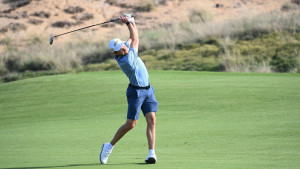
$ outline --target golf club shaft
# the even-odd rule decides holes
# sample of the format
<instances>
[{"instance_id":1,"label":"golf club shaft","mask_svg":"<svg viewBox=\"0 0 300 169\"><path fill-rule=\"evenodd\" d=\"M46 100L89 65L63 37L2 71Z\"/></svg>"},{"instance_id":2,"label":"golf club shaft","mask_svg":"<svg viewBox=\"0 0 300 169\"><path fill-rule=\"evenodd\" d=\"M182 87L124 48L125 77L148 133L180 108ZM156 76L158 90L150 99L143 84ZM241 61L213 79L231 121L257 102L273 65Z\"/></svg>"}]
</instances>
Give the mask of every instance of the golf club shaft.
<instances>
[{"instance_id":1,"label":"golf club shaft","mask_svg":"<svg viewBox=\"0 0 300 169\"><path fill-rule=\"evenodd\" d=\"M102 23L92 25L78 29L64 33L57 35L53 36L53 38L56 37L67 34L77 31L92 27L104 24L111 22L114 22L120 20L118 17L117 19L113 19Z\"/></svg>"}]
</instances>

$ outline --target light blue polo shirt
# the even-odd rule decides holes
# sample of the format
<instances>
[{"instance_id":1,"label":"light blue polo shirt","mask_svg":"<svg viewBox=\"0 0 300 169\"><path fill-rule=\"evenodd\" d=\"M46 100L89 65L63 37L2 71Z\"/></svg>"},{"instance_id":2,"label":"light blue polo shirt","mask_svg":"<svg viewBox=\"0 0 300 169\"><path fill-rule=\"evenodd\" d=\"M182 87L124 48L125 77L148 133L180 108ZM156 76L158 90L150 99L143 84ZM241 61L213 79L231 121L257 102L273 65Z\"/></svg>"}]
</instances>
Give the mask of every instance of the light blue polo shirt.
<instances>
[{"instance_id":1,"label":"light blue polo shirt","mask_svg":"<svg viewBox=\"0 0 300 169\"><path fill-rule=\"evenodd\" d=\"M119 58L115 56L115 58L118 64L129 79L131 85L143 87L145 87L149 85L149 76L146 68L144 63L140 58L137 53L135 49L131 47L130 49L130 45L127 41L124 43L129 49L129 50L128 54L122 57L119 57Z\"/></svg>"}]
</instances>

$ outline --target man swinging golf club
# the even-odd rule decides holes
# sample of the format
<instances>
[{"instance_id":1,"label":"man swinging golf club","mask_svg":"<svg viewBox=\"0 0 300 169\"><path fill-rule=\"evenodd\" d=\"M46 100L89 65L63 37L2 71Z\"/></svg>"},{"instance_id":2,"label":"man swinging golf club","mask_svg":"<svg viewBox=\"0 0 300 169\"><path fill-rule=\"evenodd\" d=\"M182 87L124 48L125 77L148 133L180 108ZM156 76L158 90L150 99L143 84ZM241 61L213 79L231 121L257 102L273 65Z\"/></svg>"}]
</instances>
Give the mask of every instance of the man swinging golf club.
<instances>
[{"instance_id":1,"label":"man swinging golf club","mask_svg":"<svg viewBox=\"0 0 300 169\"><path fill-rule=\"evenodd\" d=\"M100 161L102 164L106 164L115 144L130 130L136 125L139 117L140 109L143 113L147 122L147 128L146 132L148 141L149 153L146 158L145 162L149 164L155 164L157 160L154 148L155 148L155 131L156 117L155 117L158 107L158 103L154 95L154 89L150 85L149 80L149 76L146 68L143 62L138 55L138 51L139 41L138 32L134 20L134 18L127 15L124 15L120 17L121 22L126 24L129 30L130 34L130 38L125 42L117 38L113 39L109 42L109 48L114 54L115 59L122 70L126 75L129 79L130 82L126 93L128 105L127 118L126 122L118 129L115 135L109 143L104 143L100 155Z\"/></svg>"}]
</instances>

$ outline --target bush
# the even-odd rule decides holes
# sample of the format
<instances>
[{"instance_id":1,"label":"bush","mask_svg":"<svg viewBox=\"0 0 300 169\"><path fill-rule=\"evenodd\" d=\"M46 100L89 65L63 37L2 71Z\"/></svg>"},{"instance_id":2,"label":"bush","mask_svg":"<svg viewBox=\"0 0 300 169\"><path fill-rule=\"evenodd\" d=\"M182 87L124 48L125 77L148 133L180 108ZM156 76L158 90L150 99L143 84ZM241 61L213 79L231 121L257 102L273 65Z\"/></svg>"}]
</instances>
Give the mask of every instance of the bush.
<instances>
[{"instance_id":1,"label":"bush","mask_svg":"<svg viewBox=\"0 0 300 169\"><path fill-rule=\"evenodd\" d=\"M199 47L200 45L195 43L191 44L181 44L181 43L177 45L177 48L181 50L189 50L194 49Z\"/></svg>"},{"instance_id":2,"label":"bush","mask_svg":"<svg viewBox=\"0 0 300 169\"><path fill-rule=\"evenodd\" d=\"M300 5L300 0L291 0L291 2L295 4Z\"/></svg>"},{"instance_id":3,"label":"bush","mask_svg":"<svg viewBox=\"0 0 300 169\"><path fill-rule=\"evenodd\" d=\"M300 69L300 43L289 43L282 46L276 50L276 54L272 57L271 64L273 68L274 71L279 72L288 72L299 71Z\"/></svg>"},{"instance_id":4,"label":"bush","mask_svg":"<svg viewBox=\"0 0 300 169\"><path fill-rule=\"evenodd\" d=\"M17 8L28 5L32 0L2 0L3 5L4 4L8 4L10 5L10 9L4 12L10 13L9 12Z\"/></svg>"},{"instance_id":5,"label":"bush","mask_svg":"<svg viewBox=\"0 0 300 169\"><path fill-rule=\"evenodd\" d=\"M55 66L55 64L51 61L44 61L40 59L36 58L36 59L29 60L25 62L20 71L28 71L26 70L33 71L50 70L54 68Z\"/></svg>"},{"instance_id":6,"label":"bush","mask_svg":"<svg viewBox=\"0 0 300 169\"><path fill-rule=\"evenodd\" d=\"M6 69L10 72L19 71L21 65L20 60L20 58L14 55L10 55L10 56L4 59L4 64Z\"/></svg>"},{"instance_id":7,"label":"bush","mask_svg":"<svg viewBox=\"0 0 300 169\"><path fill-rule=\"evenodd\" d=\"M94 50L90 51L87 53L83 54L83 55L81 59L83 65L98 63L102 62L110 58L112 58L112 53L107 49L105 50Z\"/></svg>"},{"instance_id":8,"label":"bush","mask_svg":"<svg viewBox=\"0 0 300 169\"><path fill-rule=\"evenodd\" d=\"M296 5L290 2L288 2L284 4L281 8L282 11L288 12L288 11L297 9L297 6L294 6Z\"/></svg>"},{"instance_id":9,"label":"bush","mask_svg":"<svg viewBox=\"0 0 300 169\"><path fill-rule=\"evenodd\" d=\"M4 63L1 59L0 62L0 77L6 73L7 71L5 67Z\"/></svg>"},{"instance_id":10,"label":"bush","mask_svg":"<svg viewBox=\"0 0 300 169\"><path fill-rule=\"evenodd\" d=\"M68 8L64 9L64 12L70 14L82 13L84 10L85 9L79 6L69 6Z\"/></svg>"},{"instance_id":11,"label":"bush","mask_svg":"<svg viewBox=\"0 0 300 169\"><path fill-rule=\"evenodd\" d=\"M36 12L30 15L33 16L44 18L48 18L52 15L51 14L43 11L38 11L40 12Z\"/></svg>"},{"instance_id":12,"label":"bush","mask_svg":"<svg viewBox=\"0 0 300 169\"><path fill-rule=\"evenodd\" d=\"M137 6L134 8L138 11L143 12L149 12L154 10L155 9L155 5L153 1L154 0L141 0Z\"/></svg>"},{"instance_id":13,"label":"bush","mask_svg":"<svg viewBox=\"0 0 300 169\"><path fill-rule=\"evenodd\" d=\"M57 21L51 24L52 27L64 28L68 28L74 26L79 25L82 23L80 22L76 22L62 21Z\"/></svg>"},{"instance_id":14,"label":"bush","mask_svg":"<svg viewBox=\"0 0 300 169\"><path fill-rule=\"evenodd\" d=\"M232 36L242 40L251 40L269 33L270 32L266 29L262 28L251 28L253 29L246 30L239 32L233 33L233 35Z\"/></svg>"},{"instance_id":15,"label":"bush","mask_svg":"<svg viewBox=\"0 0 300 169\"><path fill-rule=\"evenodd\" d=\"M22 76L20 74L16 73L10 73L6 75L7 76L2 77L2 81L5 82L9 82L18 80L22 79Z\"/></svg>"},{"instance_id":16,"label":"bush","mask_svg":"<svg viewBox=\"0 0 300 169\"><path fill-rule=\"evenodd\" d=\"M9 24L5 26L0 29L0 32L4 32L4 33L9 31L16 32L24 30L28 29L27 28L27 26L21 23L9 23Z\"/></svg>"},{"instance_id":17,"label":"bush","mask_svg":"<svg viewBox=\"0 0 300 169\"><path fill-rule=\"evenodd\" d=\"M191 23L204 23L212 20L212 18L213 18L211 14L205 10L192 10L190 14L189 19Z\"/></svg>"}]
</instances>

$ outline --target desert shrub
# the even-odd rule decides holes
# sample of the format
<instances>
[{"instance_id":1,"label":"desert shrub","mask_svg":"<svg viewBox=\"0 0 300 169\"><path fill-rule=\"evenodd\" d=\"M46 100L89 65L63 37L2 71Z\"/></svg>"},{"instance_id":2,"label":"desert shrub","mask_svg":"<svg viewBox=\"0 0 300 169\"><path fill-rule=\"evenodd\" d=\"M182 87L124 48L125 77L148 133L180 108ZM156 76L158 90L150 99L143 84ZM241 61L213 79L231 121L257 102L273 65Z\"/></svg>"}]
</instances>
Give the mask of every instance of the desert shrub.
<instances>
[{"instance_id":1,"label":"desert shrub","mask_svg":"<svg viewBox=\"0 0 300 169\"><path fill-rule=\"evenodd\" d=\"M14 73L10 73L1 78L2 81L5 82L9 82L18 80L22 79L22 75L21 75L18 73L12 72Z\"/></svg>"},{"instance_id":2,"label":"desert shrub","mask_svg":"<svg viewBox=\"0 0 300 169\"><path fill-rule=\"evenodd\" d=\"M196 43L188 44L181 43L176 45L177 49L184 50L189 50L194 49L200 46L200 45Z\"/></svg>"},{"instance_id":3,"label":"desert shrub","mask_svg":"<svg viewBox=\"0 0 300 169\"><path fill-rule=\"evenodd\" d=\"M27 71L27 70L31 71L35 71L50 70L54 68L55 66L54 62L50 61L45 61L38 58L34 58L36 59L32 59L25 61L25 62L22 66L20 70L21 71Z\"/></svg>"},{"instance_id":4,"label":"desert shrub","mask_svg":"<svg viewBox=\"0 0 300 169\"><path fill-rule=\"evenodd\" d=\"M210 21L212 21L213 18L211 14L207 11L202 9L200 10L194 10L196 9L192 10L189 16L189 19L191 23L204 23Z\"/></svg>"},{"instance_id":5,"label":"desert shrub","mask_svg":"<svg viewBox=\"0 0 300 169\"><path fill-rule=\"evenodd\" d=\"M135 10L142 12L149 12L154 10L155 9L155 5L153 1L154 0L143 0L139 1L139 3L135 6Z\"/></svg>"},{"instance_id":6,"label":"desert shrub","mask_svg":"<svg viewBox=\"0 0 300 169\"><path fill-rule=\"evenodd\" d=\"M81 24L81 22L76 22L62 21L57 21L51 24L52 27L64 28L68 28L72 26L75 26Z\"/></svg>"},{"instance_id":7,"label":"desert shrub","mask_svg":"<svg viewBox=\"0 0 300 169\"><path fill-rule=\"evenodd\" d=\"M4 38L0 39L0 45L5 45L5 46L13 44L12 43L12 39L5 37L7 38Z\"/></svg>"},{"instance_id":8,"label":"desert shrub","mask_svg":"<svg viewBox=\"0 0 300 169\"><path fill-rule=\"evenodd\" d=\"M276 50L276 54L272 57L271 64L273 68L274 71L278 72L282 72L299 71L300 67L300 43L289 43L280 47Z\"/></svg>"},{"instance_id":9,"label":"desert shrub","mask_svg":"<svg viewBox=\"0 0 300 169\"><path fill-rule=\"evenodd\" d=\"M0 29L0 32L4 32L11 31L16 32L24 30L28 29L27 28L27 26L21 23L9 23L9 24L5 26Z\"/></svg>"},{"instance_id":10,"label":"desert shrub","mask_svg":"<svg viewBox=\"0 0 300 169\"><path fill-rule=\"evenodd\" d=\"M243 40L251 40L269 33L269 31L267 29L263 28L251 28L253 29L246 30L239 32L234 33L233 32L232 37L237 38Z\"/></svg>"},{"instance_id":11,"label":"desert shrub","mask_svg":"<svg viewBox=\"0 0 300 169\"><path fill-rule=\"evenodd\" d=\"M291 0L291 2L295 4L300 5L300 0Z\"/></svg>"},{"instance_id":12,"label":"desert shrub","mask_svg":"<svg viewBox=\"0 0 300 169\"><path fill-rule=\"evenodd\" d=\"M30 15L33 16L44 18L48 18L52 15L51 14L43 11L38 11L40 12L35 12L32 14Z\"/></svg>"},{"instance_id":13,"label":"desert shrub","mask_svg":"<svg viewBox=\"0 0 300 169\"><path fill-rule=\"evenodd\" d=\"M81 64L84 65L98 63L103 62L108 59L111 58L113 58L113 56L111 52L107 47L107 44L105 43L96 43L82 42L76 45L81 46L81 51L77 51L79 56L81 59Z\"/></svg>"},{"instance_id":14,"label":"desert shrub","mask_svg":"<svg viewBox=\"0 0 300 169\"><path fill-rule=\"evenodd\" d=\"M200 53L202 57L206 58L211 57L217 57L219 52L219 48L217 46L213 45L206 44L204 45L200 48L198 52Z\"/></svg>"},{"instance_id":15,"label":"desert shrub","mask_svg":"<svg viewBox=\"0 0 300 169\"><path fill-rule=\"evenodd\" d=\"M30 23L34 25L39 25L43 23L45 21L41 20L35 19L30 19L29 18L28 23Z\"/></svg>"},{"instance_id":16,"label":"desert shrub","mask_svg":"<svg viewBox=\"0 0 300 169\"><path fill-rule=\"evenodd\" d=\"M20 57L19 57L15 55L11 55L7 57L4 60L4 64L6 69L10 72L19 71L21 66L21 62Z\"/></svg>"},{"instance_id":17,"label":"desert shrub","mask_svg":"<svg viewBox=\"0 0 300 169\"><path fill-rule=\"evenodd\" d=\"M223 71L220 69L222 69L218 62L213 58L202 58L200 57L196 59L189 58L183 59L181 62L180 60L172 62L169 62L169 66L174 70L192 71Z\"/></svg>"},{"instance_id":18,"label":"desert shrub","mask_svg":"<svg viewBox=\"0 0 300 169\"><path fill-rule=\"evenodd\" d=\"M0 59L0 77L6 73L7 71L5 67L5 64L3 59L1 57Z\"/></svg>"},{"instance_id":19,"label":"desert shrub","mask_svg":"<svg viewBox=\"0 0 300 169\"><path fill-rule=\"evenodd\" d=\"M29 4L32 0L2 0L2 3L5 4L9 4L11 9L10 9L4 12L10 13L9 12L15 9Z\"/></svg>"},{"instance_id":20,"label":"desert shrub","mask_svg":"<svg viewBox=\"0 0 300 169\"><path fill-rule=\"evenodd\" d=\"M42 43L42 41L41 37L36 35L33 35L29 37L28 40L27 46L33 46L38 45Z\"/></svg>"},{"instance_id":21,"label":"desert shrub","mask_svg":"<svg viewBox=\"0 0 300 169\"><path fill-rule=\"evenodd\" d=\"M156 49L160 49L165 47L166 45L169 46L169 43L165 43L165 40L168 38L164 37L168 34L169 34L166 29L162 28L157 28L159 29L151 30L143 30L139 31L139 33L140 39L144 39L140 41L139 50L139 52L142 52L146 50Z\"/></svg>"},{"instance_id":22,"label":"desert shrub","mask_svg":"<svg viewBox=\"0 0 300 169\"><path fill-rule=\"evenodd\" d=\"M11 51L16 50L16 47L13 41L13 39L6 37L1 39L0 40L0 45L2 45L6 51ZM1 56L4 57L4 55L0 55L1 58Z\"/></svg>"},{"instance_id":23,"label":"desert shrub","mask_svg":"<svg viewBox=\"0 0 300 169\"><path fill-rule=\"evenodd\" d=\"M97 71L112 70L119 70L121 69L118 65L116 61L112 59L110 59L106 60L107 61L100 63L102 64L97 63L99 64L89 64L83 67L83 70L86 71Z\"/></svg>"},{"instance_id":24,"label":"desert shrub","mask_svg":"<svg viewBox=\"0 0 300 169\"><path fill-rule=\"evenodd\" d=\"M281 8L282 11L288 12L288 11L297 9L297 6L294 4L290 2L288 2L284 4L283 5Z\"/></svg>"},{"instance_id":25,"label":"desert shrub","mask_svg":"<svg viewBox=\"0 0 300 169\"><path fill-rule=\"evenodd\" d=\"M99 63L105 61L107 59L112 57L112 55L109 51L106 53L104 53L100 51L93 51L95 52L91 52L86 54L82 56L82 64L85 65L93 63Z\"/></svg>"},{"instance_id":26,"label":"desert shrub","mask_svg":"<svg viewBox=\"0 0 300 169\"><path fill-rule=\"evenodd\" d=\"M89 20L94 18L93 14L89 13L85 13L80 16L75 15L71 17L73 19L79 21L84 21Z\"/></svg>"},{"instance_id":27,"label":"desert shrub","mask_svg":"<svg viewBox=\"0 0 300 169\"><path fill-rule=\"evenodd\" d=\"M69 6L68 8L64 9L64 12L69 14L73 14L80 13L84 11L84 8L83 8L79 6Z\"/></svg>"}]
</instances>

